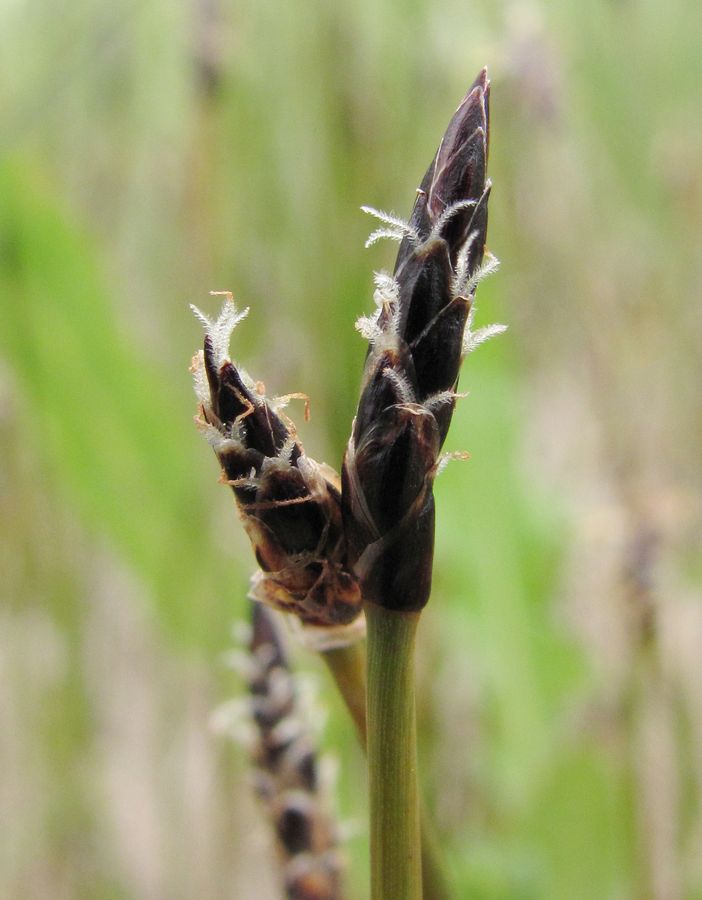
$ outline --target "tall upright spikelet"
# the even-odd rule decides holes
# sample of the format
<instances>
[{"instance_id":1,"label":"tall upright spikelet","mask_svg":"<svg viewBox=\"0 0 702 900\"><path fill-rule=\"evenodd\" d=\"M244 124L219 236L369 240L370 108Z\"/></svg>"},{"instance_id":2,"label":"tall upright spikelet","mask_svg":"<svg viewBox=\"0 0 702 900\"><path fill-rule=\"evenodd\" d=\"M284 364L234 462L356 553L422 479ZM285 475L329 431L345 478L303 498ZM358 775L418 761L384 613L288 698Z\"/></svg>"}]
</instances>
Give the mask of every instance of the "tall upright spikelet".
<instances>
[{"instance_id":1,"label":"tall upright spikelet","mask_svg":"<svg viewBox=\"0 0 702 900\"><path fill-rule=\"evenodd\" d=\"M383 236L401 240L393 276L376 276L376 314L359 320L358 328L370 341L359 404L343 466L342 492L350 565L360 579L364 600L395 610L420 610L428 600L431 584L434 532L433 480L440 466L440 454L455 406L459 367L466 352L503 327L494 325L475 333L470 332L477 281L497 265L491 256L483 266L490 184L487 179L489 82L484 68L453 116L437 152L422 181L409 223L368 208L386 226L371 234L368 244Z\"/></svg>"},{"instance_id":2,"label":"tall upright spikelet","mask_svg":"<svg viewBox=\"0 0 702 900\"><path fill-rule=\"evenodd\" d=\"M489 81L483 69L452 118L436 154L420 185L410 221L366 208L384 223L368 240L389 237L401 241L393 275L376 276L376 314L359 320L357 327L369 341L360 399L342 469L342 503L350 569L360 581L368 629L367 717L371 831L371 900L418 900L423 895L417 775L413 656L418 619L431 591L435 517L433 481L442 464L441 453L455 405L460 364L465 354L503 327L494 326L472 333L476 283L497 265L492 256L484 263L490 183L487 179Z\"/></svg>"}]
</instances>

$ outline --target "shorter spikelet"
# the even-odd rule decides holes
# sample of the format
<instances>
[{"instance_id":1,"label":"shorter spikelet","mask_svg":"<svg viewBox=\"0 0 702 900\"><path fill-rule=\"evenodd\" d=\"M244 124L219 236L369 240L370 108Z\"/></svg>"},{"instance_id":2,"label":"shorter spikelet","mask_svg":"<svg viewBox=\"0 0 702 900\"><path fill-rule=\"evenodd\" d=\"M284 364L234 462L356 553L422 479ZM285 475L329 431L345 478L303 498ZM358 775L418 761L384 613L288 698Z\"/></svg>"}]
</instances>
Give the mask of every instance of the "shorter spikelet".
<instances>
[{"instance_id":1,"label":"shorter spikelet","mask_svg":"<svg viewBox=\"0 0 702 900\"><path fill-rule=\"evenodd\" d=\"M263 386L233 364L227 352L232 331L248 312L238 312L230 294L226 294L224 305L218 319L211 320L193 307L205 330L204 350L195 355L192 368L200 409L199 424L215 452L223 471L223 481L232 487L243 523L263 572L253 579L252 598L297 615L306 626L331 628L348 625L358 617L362 606L357 580L344 568L345 544L342 522L339 478L330 467L315 462L305 454L292 423L278 413L287 398L275 402L264 397Z\"/></svg>"},{"instance_id":2,"label":"shorter spikelet","mask_svg":"<svg viewBox=\"0 0 702 900\"><path fill-rule=\"evenodd\" d=\"M359 403L342 470L344 516L350 567L361 583L364 600L395 610L419 610L427 602L431 584L434 532L433 480L442 466L441 452L457 397L458 375L463 356L504 327L495 325L473 333L474 297L477 283L497 266L490 255L484 263L490 183L487 178L489 81L483 69L457 109L418 190L411 218L405 223L394 215L363 208L384 223L369 239L370 244L382 236L400 241L394 274L376 277L375 315L362 318L356 326L370 342Z\"/></svg>"},{"instance_id":3,"label":"shorter spikelet","mask_svg":"<svg viewBox=\"0 0 702 900\"><path fill-rule=\"evenodd\" d=\"M249 650L248 681L256 736L252 744L253 762L256 768L256 788L272 820L282 864L286 895L291 900L338 900L342 897L341 886L342 857L338 847L337 828L327 808L320 783L319 763L314 742L299 710L295 684L273 614L262 604L252 604L252 628Z\"/></svg>"}]
</instances>

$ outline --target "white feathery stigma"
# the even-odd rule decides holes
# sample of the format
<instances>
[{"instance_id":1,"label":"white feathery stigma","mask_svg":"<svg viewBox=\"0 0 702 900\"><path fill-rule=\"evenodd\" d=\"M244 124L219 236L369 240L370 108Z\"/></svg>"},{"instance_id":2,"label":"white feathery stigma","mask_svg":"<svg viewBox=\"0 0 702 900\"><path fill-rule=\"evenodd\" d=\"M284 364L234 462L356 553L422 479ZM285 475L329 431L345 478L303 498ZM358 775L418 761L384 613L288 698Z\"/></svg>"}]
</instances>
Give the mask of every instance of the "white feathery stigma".
<instances>
[{"instance_id":1,"label":"white feathery stigma","mask_svg":"<svg viewBox=\"0 0 702 900\"><path fill-rule=\"evenodd\" d=\"M460 393L450 390L446 390L432 394L421 403L428 411L432 412L447 404L454 402L455 400L464 398L468 395L465 393Z\"/></svg>"},{"instance_id":2,"label":"white feathery stigma","mask_svg":"<svg viewBox=\"0 0 702 900\"><path fill-rule=\"evenodd\" d=\"M374 273L375 290L373 297L376 309L372 314L359 317L355 324L356 330L371 344L376 343L383 333L383 329L379 326L379 319L382 312L389 314L390 329L394 330L394 324L398 311L399 285L396 279L389 273L380 271Z\"/></svg>"},{"instance_id":3,"label":"white feathery stigma","mask_svg":"<svg viewBox=\"0 0 702 900\"><path fill-rule=\"evenodd\" d=\"M381 211L369 206L361 206L362 211L376 218L386 226L371 233L365 244L366 249L381 239L386 238L400 242L406 237L416 246L422 242L415 228L411 226L409 222L394 214Z\"/></svg>"},{"instance_id":4,"label":"white feathery stigma","mask_svg":"<svg viewBox=\"0 0 702 900\"><path fill-rule=\"evenodd\" d=\"M470 459L470 454L466 451L453 451L441 454L435 467L434 475L437 477L443 472L451 461L459 460L464 461Z\"/></svg>"},{"instance_id":5,"label":"white feathery stigma","mask_svg":"<svg viewBox=\"0 0 702 900\"><path fill-rule=\"evenodd\" d=\"M427 240L430 241L439 238L441 233L447 222L460 212L467 209L476 207L478 201L467 199L456 202L445 208L443 212L435 223Z\"/></svg>"},{"instance_id":6,"label":"white feathery stigma","mask_svg":"<svg viewBox=\"0 0 702 900\"><path fill-rule=\"evenodd\" d=\"M360 316L356 321L354 326L364 339L373 344L379 339L383 332L378 323L379 309L372 314L367 316Z\"/></svg>"},{"instance_id":7,"label":"white feathery stigma","mask_svg":"<svg viewBox=\"0 0 702 900\"><path fill-rule=\"evenodd\" d=\"M408 404L415 403L416 399L415 395L410 383L406 377L394 369L387 367L382 372L383 376L392 382L399 398L400 402Z\"/></svg>"},{"instance_id":8,"label":"white feathery stigma","mask_svg":"<svg viewBox=\"0 0 702 900\"><path fill-rule=\"evenodd\" d=\"M491 338L505 332L508 326L497 323L482 327L473 333L468 329L464 332L462 352L464 356L471 352Z\"/></svg>"},{"instance_id":9,"label":"white feathery stigma","mask_svg":"<svg viewBox=\"0 0 702 900\"><path fill-rule=\"evenodd\" d=\"M500 263L499 259L489 252L487 252L483 261L479 267L471 274L466 283L465 289L468 294L472 293L480 282L499 270Z\"/></svg>"},{"instance_id":10,"label":"white feathery stigma","mask_svg":"<svg viewBox=\"0 0 702 900\"><path fill-rule=\"evenodd\" d=\"M394 276L386 272L379 271L374 273L374 282L375 286L374 301L379 309L386 306L397 302L399 298L399 284Z\"/></svg>"},{"instance_id":11,"label":"white feathery stigma","mask_svg":"<svg viewBox=\"0 0 702 900\"><path fill-rule=\"evenodd\" d=\"M194 389L198 402L205 407L209 407L210 403L210 390L205 371L204 364L204 355L202 350L199 350L195 356L190 370L193 375Z\"/></svg>"},{"instance_id":12,"label":"white feathery stigma","mask_svg":"<svg viewBox=\"0 0 702 900\"><path fill-rule=\"evenodd\" d=\"M292 464L292 455L296 446L296 437L291 432L286 439L277 454L278 458L282 460L288 464Z\"/></svg>"},{"instance_id":13,"label":"white feathery stigma","mask_svg":"<svg viewBox=\"0 0 702 900\"><path fill-rule=\"evenodd\" d=\"M241 311L238 310L233 299L233 295L229 292L210 292L212 296L225 295L225 301L216 320L211 319L195 306L191 304L191 309L203 326L212 343L215 364L219 366L229 358L229 346L231 335L234 329L249 313L248 307Z\"/></svg>"}]
</instances>

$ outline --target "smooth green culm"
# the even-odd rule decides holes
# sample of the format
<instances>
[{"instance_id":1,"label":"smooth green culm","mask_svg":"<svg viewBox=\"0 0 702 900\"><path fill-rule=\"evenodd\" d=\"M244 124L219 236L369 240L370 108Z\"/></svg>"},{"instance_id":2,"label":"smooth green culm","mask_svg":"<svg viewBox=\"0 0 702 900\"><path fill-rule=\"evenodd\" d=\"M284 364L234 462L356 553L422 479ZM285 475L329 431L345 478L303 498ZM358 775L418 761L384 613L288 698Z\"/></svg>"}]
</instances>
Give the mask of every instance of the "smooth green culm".
<instances>
[{"instance_id":1,"label":"smooth green culm","mask_svg":"<svg viewBox=\"0 0 702 900\"><path fill-rule=\"evenodd\" d=\"M422 877L416 749L416 721L413 660L415 638L419 614L387 610L373 604L366 604L368 635L368 701L368 755L370 802L371 900L422 900Z\"/></svg>"},{"instance_id":2,"label":"smooth green culm","mask_svg":"<svg viewBox=\"0 0 702 900\"><path fill-rule=\"evenodd\" d=\"M328 667L347 708L355 724L360 743L365 752L367 743L366 726L366 660L365 643L358 642L348 646L321 652L321 656ZM420 811L422 872L423 900L447 900L451 895L440 847L426 807L422 804Z\"/></svg>"}]
</instances>

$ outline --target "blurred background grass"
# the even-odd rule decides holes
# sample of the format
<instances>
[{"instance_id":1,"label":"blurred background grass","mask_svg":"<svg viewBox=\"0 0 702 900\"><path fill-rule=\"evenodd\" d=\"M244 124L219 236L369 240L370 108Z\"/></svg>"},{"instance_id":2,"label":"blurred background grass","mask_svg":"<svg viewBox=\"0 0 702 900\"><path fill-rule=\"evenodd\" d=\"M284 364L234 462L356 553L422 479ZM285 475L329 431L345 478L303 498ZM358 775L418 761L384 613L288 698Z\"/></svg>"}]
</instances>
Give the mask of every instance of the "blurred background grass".
<instances>
[{"instance_id":1,"label":"blurred background grass","mask_svg":"<svg viewBox=\"0 0 702 900\"><path fill-rule=\"evenodd\" d=\"M494 1L479 5L445 0L359 0L352 4L199 0L127 3L9 0L0 6L0 572L0 896L11 898L278 897L265 823L251 798L243 752L210 730L211 710L242 687L219 660L232 643L231 623L242 615L252 559L214 460L196 431L188 362L202 335L186 304L217 309L207 290L229 288L252 315L236 333L233 354L274 393L303 390L313 398L313 421L301 431L308 453L338 466L355 405L364 351L353 321L371 306L371 269L392 266L394 247L362 248L372 224L358 209L363 202L404 214L451 112L485 62L493 78L491 248L503 261L502 271L480 287L478 322L506 321L511 330L467 360L449 449L469 449L471 461L452 464L437 482L438 529L435 592L421 631L419 669L422 774L460 898L702 898L701 405L702 7L691 0ZM331 713L323 742L340 761L339 807L349 827L349 897L366 897L364 764L323 672L302 652L298 665L317 674L320 703Z\"/></svg>"}]
</instances>

